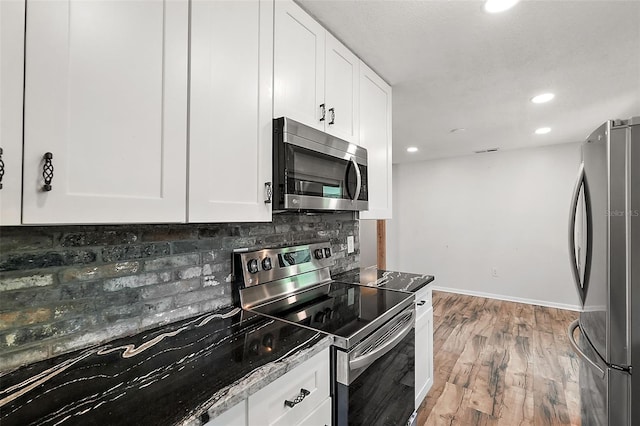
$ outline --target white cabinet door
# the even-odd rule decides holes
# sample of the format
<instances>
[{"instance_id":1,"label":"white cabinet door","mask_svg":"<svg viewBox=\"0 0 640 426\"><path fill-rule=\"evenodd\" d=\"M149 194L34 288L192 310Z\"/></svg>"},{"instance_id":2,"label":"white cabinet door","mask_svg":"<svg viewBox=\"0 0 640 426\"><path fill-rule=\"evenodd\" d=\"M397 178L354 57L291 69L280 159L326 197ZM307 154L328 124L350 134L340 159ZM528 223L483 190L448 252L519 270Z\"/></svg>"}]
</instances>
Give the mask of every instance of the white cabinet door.
<instances>
[{"instance_id":1,"label":"white cabinet door","mask_svg":"<svg viewBox=\"0 0 640 426\"><path fill-rule=\"evenodd\" d=\"M273 1L222 2L217 0L201 0L192 2L191 23L191 74L189 164L189 222L271 221L271 204L265 203L265 183L271 182L272 97L273 55Z\"/></svg>"},{"instance_id":2,"label":"white cabinet door","mask_svg":"<svg viewBox=\"0 0 640 426\"><path fill-rule=\"evenodd\" d=\"M331 34L326 32L325 94L326 115L325 124L325 129L328 133L353 143L359 144L359 117L358 113L359 97L359 68L360 60Z\"/></svg>"},{"instance_id":3,"label":"white cabinet door","mask_svg":"<svg viewBox=\"0 0 640 426\"><path fill-rule=\"evenodd\" d=\"M20 225L21 217L22 159L22 122L23 84L25 5L25 0L0 1L0 142L0 225Z\"/></svg>"},{"instance_id":4,"label":"white cabinet door","mask_svg":"<svg viewBox=\"0 0 640 426\"><path fill-rule=\"evenodd\" d=\"M111 1L113 0L31 1L27 9L25 99L23 223L48 223L181 222L186 220L186 155L188 24L188 0ZM52 154L53 176L50 192L43 191L43 156L48 152Z\"/></svg>"},{"instance_id":5,"label":"white cabinet door","mask_svg":"<svg viewBox=\"0 0 640 426\"><path fill-rule=\"evenodd\" d=\"M392 131L391 123L392 95L391 87L385 82L366 65L361 62L360 67L360 98L359 102L360 120L360 144L368 150L369 210L360 213L360 219L390 219L392 215Z\"/></svg>"},{"instance_id":6,"label":"white cabinet door","mask_svg":"<svg viewBox=\"0 0 640 426\"><path fill-rule=\"evenodd\" d=\"M329 350L325 349L249 397L248 404L248 425L253 426L275 426L296 425L300 423L329 398ZM284 401L291 401L293 406L288 406ZM294 402L298 397L298 402Z\"/></svg>"},{"instance_id":7,"label":"white cabinet door","mask_svg":"<svg viewBox=\"0 0 640 426\"><path fill-rule=\"evenodd\" d=\"M324 131L324 123L322 113L324 102L324 69L325 47L325 29L292 1L276 1L275 8L274 72L274 118L285 116Z\"/></svg>"},{"instance_id":8,"label":"white cabinet door","mask_svg":"<svg viewBox=\"0 0 640 426\"><path fill-rule=\"evenodd\" d=\"M246 426L247 422L247 400L243 400L243 401L237 404L228 410L223 413L219 416L212 419L202 426Z\"/></svg>"},{"instance_id":9,"label":"white cabinet door","mask_svg":"<svg viewBox=\"0 0 640 426\"><path fill-rule=\"evenodd\" d=\"M415 390L416 394L415 399L415 408L417 409L421 404L433 383L433 308L429 306L427 311L418 316L416 320L415 331L416 346L415 353Z\"/></svg>"}]
</instances>

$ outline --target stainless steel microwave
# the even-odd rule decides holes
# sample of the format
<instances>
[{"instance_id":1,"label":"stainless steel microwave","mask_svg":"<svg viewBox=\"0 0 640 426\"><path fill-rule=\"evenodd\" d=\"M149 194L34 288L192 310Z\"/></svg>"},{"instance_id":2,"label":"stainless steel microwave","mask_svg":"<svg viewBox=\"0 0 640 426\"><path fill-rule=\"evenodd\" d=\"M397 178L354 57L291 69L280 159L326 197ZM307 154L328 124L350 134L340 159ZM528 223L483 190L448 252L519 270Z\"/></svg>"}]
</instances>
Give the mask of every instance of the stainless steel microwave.
<instances>
[{"instance_id":1,"label":"stainless steel microwave","mask_svg":"<svg viewBox=\"0 0 640 426\"><path fill-rule=\"evenodd\" d=\"M274 119L273 126L273 201L275 210L316 210L353 211L368 210L368 204L367 153L366 149L285 117Z\"/></svg>"}]
</instances>

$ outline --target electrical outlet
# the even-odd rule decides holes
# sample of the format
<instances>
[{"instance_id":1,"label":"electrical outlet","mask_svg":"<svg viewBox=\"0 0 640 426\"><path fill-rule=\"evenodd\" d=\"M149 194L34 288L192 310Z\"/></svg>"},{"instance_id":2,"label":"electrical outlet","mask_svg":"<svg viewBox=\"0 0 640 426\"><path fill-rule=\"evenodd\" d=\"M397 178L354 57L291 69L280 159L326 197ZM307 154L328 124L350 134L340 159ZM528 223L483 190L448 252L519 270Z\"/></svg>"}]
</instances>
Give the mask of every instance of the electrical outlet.
<instances>
[{"instance_id":1,"label":"electrical outlet","mask_svg":"<svg viewBox=\"0 0 640 426\"><path fill-rule=\"evenodd\" d=\"M496 267L492 267L491 269L491 273L492 277L498 277L498 269Z\"/></svg>"},{"instance_id":2,"label":"electrical outlet","mask_svg":"<svg viewBox=\"0 0 640 426\"><path fill-rule=\"evenodd\" d=\"M347 239L347 252L349 253L353 253L355 249L354 246L354 236L348 236Z\"/></svg>"}]
</instances>

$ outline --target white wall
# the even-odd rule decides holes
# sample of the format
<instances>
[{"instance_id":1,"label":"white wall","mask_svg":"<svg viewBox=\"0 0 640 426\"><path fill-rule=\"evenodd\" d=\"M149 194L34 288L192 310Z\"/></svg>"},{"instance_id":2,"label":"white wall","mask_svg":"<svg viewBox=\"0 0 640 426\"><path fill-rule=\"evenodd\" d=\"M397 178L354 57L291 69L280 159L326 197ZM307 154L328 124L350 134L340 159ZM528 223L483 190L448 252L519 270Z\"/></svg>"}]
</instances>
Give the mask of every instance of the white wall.
<instances>
[{"instance_id":1,"label":"white wall","mask_svg":"<svg viewBox=\"0 0 640 426\"><path fill-rule=\"evenodd\" d=\"M436 275L436 286L460 292L578 310L579 302L570 269L567 238L570 199L580 160L580 143L567 144L394 165L394 202L393 219L387 222L387 269ZM492 267L497 269L497 277L492 277Z\"/></svg>"}]
</instances>

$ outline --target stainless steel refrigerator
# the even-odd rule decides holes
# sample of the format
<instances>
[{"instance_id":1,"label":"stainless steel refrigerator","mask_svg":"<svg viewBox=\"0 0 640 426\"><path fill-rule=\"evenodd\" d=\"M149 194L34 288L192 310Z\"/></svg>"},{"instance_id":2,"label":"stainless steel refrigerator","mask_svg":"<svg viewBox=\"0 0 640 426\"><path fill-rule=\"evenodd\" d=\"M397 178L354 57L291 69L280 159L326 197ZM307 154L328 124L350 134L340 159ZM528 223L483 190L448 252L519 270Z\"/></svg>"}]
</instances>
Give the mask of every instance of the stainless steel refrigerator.
<instances>
[{"instance_id":1,"label":"stainless steel refrigerator","mask_svg":"<svg viewBox=\"0 0 640 426\"><path fill-rule=\"evenodd\" d=\"M640 369L634 376L632 366L640 367L640 116L627 120L608 121L595 130L582 145L582 161L572 199L569 227L569 240L572 271L583 308L578 319L569 328L569 339L580 361L580 388L582 425L623 426L640 425Z\"/></svg>"}]
</instances>

